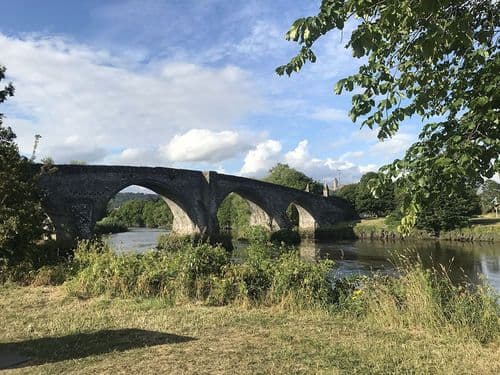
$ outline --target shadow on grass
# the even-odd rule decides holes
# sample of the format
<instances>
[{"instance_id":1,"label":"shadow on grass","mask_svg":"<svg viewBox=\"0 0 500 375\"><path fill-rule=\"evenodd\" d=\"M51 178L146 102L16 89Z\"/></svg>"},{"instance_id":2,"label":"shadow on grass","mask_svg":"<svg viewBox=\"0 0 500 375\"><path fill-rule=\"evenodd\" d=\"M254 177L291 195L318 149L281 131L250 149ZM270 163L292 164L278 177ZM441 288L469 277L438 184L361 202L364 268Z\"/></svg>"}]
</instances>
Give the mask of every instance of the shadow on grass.
<instances>
[{"instance_id":1,"label":"shadow on grass","mask_svg":"<svg viewBox=\"0 0 500 375\"><path fill-rule=\"evenodd\" d=\"M90 356L104 354L116 351L120 352L132 349L168 344L173 344L196 340L195 338L186 336L136 329L118 329L116 330L104 330L91 333L82 333L58 337L48 337L10 343L0 343L0 371L2 368L2 356L11 353L18 353L31 357L28 361L16 364L15 368L37 365L75 359L84 358ZM4 366L6 368L11 365Z\"/></svg>"}]
</instances>

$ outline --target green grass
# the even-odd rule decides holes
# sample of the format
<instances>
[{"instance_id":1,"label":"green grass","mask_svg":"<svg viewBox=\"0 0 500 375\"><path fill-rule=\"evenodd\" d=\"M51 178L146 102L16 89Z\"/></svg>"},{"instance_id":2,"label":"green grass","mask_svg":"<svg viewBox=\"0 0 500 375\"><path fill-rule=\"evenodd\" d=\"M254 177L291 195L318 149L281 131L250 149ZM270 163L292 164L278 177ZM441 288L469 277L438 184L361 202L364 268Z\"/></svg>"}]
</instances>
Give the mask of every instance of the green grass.
<instances>
[{"instance_id":1,"label":"green grass","mask_svg":"<svg viewBox=\"0 0 500 375\"><path fill-rule=\"evenodd\" d=\"M246 308L241 306L207 307L194 304L170 306L158 299L127 299L102 297L83 299L68 296L63 287L22 287L5 285L0 287L0 351L7 349L17 350L31 357L32 361L19 368L5 373L133 373L150 374L162 373L293 374L297 373L351 374L356 373L377 374L400 373L465 374L498 374L500 370L500 343L498 338L485 345L472 337L443 327L437 330L429 327L400 324L386 324L383 320L376 324L370 318L362 319L315 309L285 310L279 307Z\"/></svg>"},{"instance_id":2,"label":"green grass","mask_svg":"<svg viewBox=\"0 0 500 375\"><path fill-rule=\"evenodd\" d=\"M470 241L481 241L496 242L500 241L500 218L496 218L491 215L485 215L470 219L470 226L465 228L458 229L441 233L438 239L443 240ZM401 236L397 231L396 227L387 224L384 218L369 218L353 224L353 230L357 237L362 238L401 238ZM410 238L419 239L437 239L422 230L414 229L410 234Z\"/></svg>"},{"instance_id":3,"label":"green grass","mask_svg":"<svg viewBox=\"0 0 500 375\"><path fill-rule=\"evenodd\" d=\"M32 359L11 373L229 373L293 374L298 373L343 373L500 374L500 297L487 286L453 285L444 270L428 270L404 257L400 258L399 277L379 275L329 281L330 263L307 262L288 249L257 240L249 245L247 256L238 263L232 263L226 250L208 245L170 244L163 250L144 254L116 255L100 242L81 242L71 263L55 268L46 267L33 280L38 286L21 286L11 283L0 284L0 352L15 351ZM63 285L43 286L61 281L61 275L66 279Z\"/></svg>"}]
</instances>

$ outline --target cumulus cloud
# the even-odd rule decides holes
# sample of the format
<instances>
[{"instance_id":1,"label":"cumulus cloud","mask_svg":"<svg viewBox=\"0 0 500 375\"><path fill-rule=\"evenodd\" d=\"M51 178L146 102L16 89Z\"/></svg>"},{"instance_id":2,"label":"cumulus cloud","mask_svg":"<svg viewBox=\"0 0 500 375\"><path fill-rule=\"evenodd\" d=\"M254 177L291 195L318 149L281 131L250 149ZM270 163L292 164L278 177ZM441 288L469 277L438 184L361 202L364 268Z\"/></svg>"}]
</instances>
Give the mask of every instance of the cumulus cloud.
<instances>
[{"instance_id":1,"label":"cumulus cloud","mask_svg":"<svg viewBox=\"0 0 500 375\"><path fill-rule=\"evenodd\" d=\"M348 183L358 181L361 175L369 171L377 170L376 164L362 165L358 165L342 158L338 159L328 158L323 159L314 157L310 153L307 140L301 140L295 148L283 154L281 145L278 141L268 140L257 145L255 149L250 150L246 155L244 164L240 171L240 174L252 177L263 177L268 171L272 167L279 162L288 164L291 167L296 169L317 180L329 183L336 177L341 179L341 183Z\"/></svg>"},{"instance_id":2,"label":"cumulus cloud","mask_svg":"<svg viewBox=\"0 0 500 375\"><path fill-rule=\"evenodd\" d=\"M328 182L332 180L336 177L342 176L342 180L351 182L359 179L362 173L361 171L361 167L349 161L342 159L327 158L323 159L314 157L310 154L307 140L302 140L295 149L292 150L285 154L284 161L292 167L301 171L313 178L324 182Z\"/></svg>"},{"instance_id":3,"label":"cumulus cloud","mask_svg":"<svg viewBox=\"0 0 500 375\"><path fill-rule=\"evenodd\" d=\"M236 131L222 131L218 132L207 129L192 129L183 134L176 134L173 138L167 145L163 147L163 153L168 160L177 161L202 161L219 162L231 158L238 154L247 150L249 146Z\"/></svg>"},{"instance_id":4,"label":"cumulus cloud","mask_svg":"<svg viewBox=\"0 0 500 375\"><path fill-rule=\"evenodd\" d=\"M16 85L16 95L4 108L17 135L22 152L30 153L35 133L43 136L38 155L51 155L57 162L73 159L85 159L89 162L117 159L111 155L115 149L147 149L160 156L160 146L176 135L185 133L191 129L208 129L214 131L229 129L237 125L241 119L259 109L262 102L246 72L234 66L211 68L186 62L173 62L166 60L157 60L144 64L133 60L133 56L116 56L104 50L98 50L57 37L10 37L0 34L0 63L8 68L8 78ZM69 147L64 141L75 134L80 140ZM132 159L126 153L122 159ZM143 162L150 163L158 161L150 159Z\"/></svg>"},{"instance_id":5,"label":"cumulus cloud","mask_svg":"<svg viewBox=\"0 0 500 375\"><path fill-rule=\"evenodd\" d=\"M282 146L280 142L275 140L267 140L260 143L253 149L248 152L244 160L244 164L239 173L245 176L256 177L260 177L263 175L281 159L281 153Z\"/></svg>"}]
</instances>

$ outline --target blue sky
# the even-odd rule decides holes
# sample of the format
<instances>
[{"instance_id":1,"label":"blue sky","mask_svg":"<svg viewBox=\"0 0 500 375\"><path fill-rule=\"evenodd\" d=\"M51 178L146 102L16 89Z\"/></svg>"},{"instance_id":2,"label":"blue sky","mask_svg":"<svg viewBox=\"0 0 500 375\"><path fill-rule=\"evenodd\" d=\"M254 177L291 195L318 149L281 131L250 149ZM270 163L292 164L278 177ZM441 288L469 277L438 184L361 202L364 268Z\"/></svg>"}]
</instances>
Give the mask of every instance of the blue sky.
<instances>
[{"instance_id":1,"label":"blue sky","mask_svg":"<svg viewBox=\"0 0 500 375\"><path fill-rule=\"evenodd\" d=\"M16 95L1 109L7 115L6 123L14 128L22 152L30 155L35 134L42 135L37 158L50 156L58 163L81 160L94 164L147 165L219 171L261 178L276 162L285 162L319 180L331 182L335 176L343 183L355 181L364 173L402 156L406 148L415 140L420 123L410 120L394 138L382 143L377 141L376 133L351 122L347 114L350 104L350 95L335 96L332 89L337 80L355 71L361 62L343 48L350 32L327 34L315 47L318 63L308 65L299 73L289 78L276 76L273 69L287 61L297 50L297 46L284 40L284 34L295 18L316 13L320 1L296 1L233 0L53 1L18 0L3 3L0 27L0 64L7 66L8 79L16 86Z\"/></svg>"}]
</instances>

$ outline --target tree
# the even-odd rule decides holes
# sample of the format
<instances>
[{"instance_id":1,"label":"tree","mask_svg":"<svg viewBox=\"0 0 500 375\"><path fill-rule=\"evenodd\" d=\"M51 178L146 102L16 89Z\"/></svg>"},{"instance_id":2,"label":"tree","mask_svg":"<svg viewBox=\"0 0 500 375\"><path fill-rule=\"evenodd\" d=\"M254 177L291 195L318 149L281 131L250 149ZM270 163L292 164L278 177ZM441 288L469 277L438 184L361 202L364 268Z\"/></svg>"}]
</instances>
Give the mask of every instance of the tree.
<instances>
[{"instance_id":1,"label":"tree","mask_svg":"<svg viewBox=\"0 0 500 375\"><path fill-rule=\"evenodd\" d=\"M45 218L40 202L40 195L37 189L36 181L30 161L26 158L21 156L15 141L16 136L11 128L3 125L3 114L0 113L0 263L9 266L25 260L33 260L34 256L37 251L36 244L43 236L43 222ZM0 103L4 102L8 97L14 94L14 87L10 84L0 90ZM0 66L0 82L5 78L5 68Z\"/></svg>"},{"instance_id":2,"label":"tree","mask_svg":"<svg viewBox=\"0 0 500 375\"><path fill-rule=\"evenodd\" d=\"M297 42L301 47L299 53L286 64L277 68L277 73L281 75L299 71L306 61L315 62L316 58L311 48L320 37L334 29L344 30L347 21L356 25L346 46L351 49L355 58L366 58L358 72L337 82L334 91L340 95L343 90L356 92L352 97L351 117L354 122L361 117L362 126L378 127L378 137L382 140L394 135L406 118L419 115L425 122L418 141L407 150L405 157L383 168L379 183L373 186L374 190L393 179L406 192L403 204L405 215L400 229L407 231L415 224L417 213L426 200L440 198L432 187L434 176L438 176L447 194L455 194L464 181L468 185L476 185L500 171L500 135L499 118L500 90L498 32L500 16L497 2L492 0L323 0L318 15L296 20L286 34L286 39Z\"/></svg>"},{"instance_id":3,"label":"tree","mask_svg":"<svg viewBox=\"0 0 500 375\"><path fill-rule=\"evenodd\" d=\"M305 174L295 169L290 167L286 164L278 163L277 165L270 169L268 175L263 179L264 181L297 189L301 190L305 190L308 185L309 185L310 192L320 194L322 194L323 188L322 184L305 175Z\"/></svg>"},{"instance_id":4,"label":"tree","mask_svg":"<svg viewBox=\"0 0 500 375\"><path fill-rule=\"evenodd\" d=\"M358 183L354 183L352 184L348 184L343 186L335 192L335 195L348 201L355 207L356 200L357 194Z\"/></svg>"},{"instance_id":5,"label":"tree","mask_svg":"<svg viewBox=\"0 0 500 375\"><path fill-rule=\"evenodd\" d=\"M377 216L386 216L392 212L396 207L396 203L393 184L388 183L384 185L384 188L379 190L378 195L374 196L371 191L370 186L370 182L378 178L378 174L374 172L369 172L362 176L360 181L357 185L357 188L355 202L356 211L360 213L371 214Z\"/></svg>"},{"instance_id":6,"label":"tree","mask_svg":"<svg viewBox=\"0 0 500 375\"><path fill-rule=\"evenodd\" d=\"M165 228L171 226L173 219L173 215L169 207L162 199L157 196L146 194L123 193L109 203L109 213L108 218L112 219L129 227ZM117 201L119 204L116 206ZM131 199L127 197L133 197Z\"/></svg>"},{"instance_id":7,"label":"tree","mask_svg":"<svg viewBox=\"0 0 500 375\"><path fill-rule=\"evenodd\" d=\"M249 227L251 211L247 202L237 194L231 193L224 200L221 204L217 212L217 218L221 231L230 228L233 235L241 234Z\"/></svg>"},{"instance_id":8,"label":"tree","mask_svg":"<svg viewBox=\"0 0 500 375\"><path fill-rule=\"evenodd\" d=\"M392 184L387 184L384 189L380 189L378 196L374 196L371 191L370 185L372 181L378 178L378 174L374 172L369 172L363 175L358 183L345 185L340 188L336 193L336 195L349 201L355 208L358 213L363 214L367 214L379 216L385 216L391 213L397 206L398 201L395 196L394 187Z\"/></svg>"},{"instance_id":9,"label":"tree","mask_svg":"<svg viewBox=\"0 0 500 375\"><path fill-rule=\"evenodd\" d=\"M416 219L416 227L433 233L437 235L444 230L450 230L467 226L469 222L470 217L481 212L480 201L475 189L467 186L457 187L454 189L452 194L447 194L441 187L438 181L436 182L432 196L432 200L422 202L421 209L418 213Z\"/></svg>"},{"instance_id":10,"label":"tree","mask_svg":"<svg viewBox=\"0 0 500 375\"><path fill-rule=\"evenodd\" d=\"M500 203L500 184L492 180L488 180L481 186L481 191L479 195L481 203L481 207L482 213L486 213L494 211L494 201L496 197L497 202Z\"/></svg>"}]
</instances>

